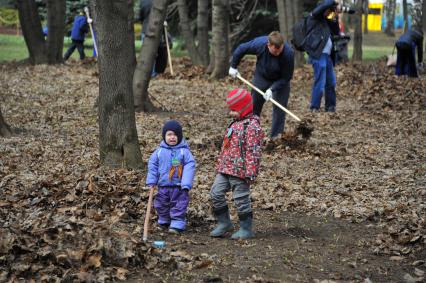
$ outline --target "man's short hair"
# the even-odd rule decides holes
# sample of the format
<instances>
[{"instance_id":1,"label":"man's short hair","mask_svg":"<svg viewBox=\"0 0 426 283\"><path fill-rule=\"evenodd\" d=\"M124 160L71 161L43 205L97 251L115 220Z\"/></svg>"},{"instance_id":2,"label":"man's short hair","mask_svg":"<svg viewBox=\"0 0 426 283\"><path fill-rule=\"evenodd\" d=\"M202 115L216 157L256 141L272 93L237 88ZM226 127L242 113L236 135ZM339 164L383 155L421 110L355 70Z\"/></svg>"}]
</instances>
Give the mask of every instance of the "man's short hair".
<instances>
[{"instance_id":1,"label":"man's short hair","mask_svg":"<svg viewBox=\"0 0 426 283\"><path fill-rule=\"evenodd\" d=\"M277 31L272 31L268 36L268 42L269 44L275 46L273 47L280 48L284 43L284 37Z\"/></svg>"}]
</instances>

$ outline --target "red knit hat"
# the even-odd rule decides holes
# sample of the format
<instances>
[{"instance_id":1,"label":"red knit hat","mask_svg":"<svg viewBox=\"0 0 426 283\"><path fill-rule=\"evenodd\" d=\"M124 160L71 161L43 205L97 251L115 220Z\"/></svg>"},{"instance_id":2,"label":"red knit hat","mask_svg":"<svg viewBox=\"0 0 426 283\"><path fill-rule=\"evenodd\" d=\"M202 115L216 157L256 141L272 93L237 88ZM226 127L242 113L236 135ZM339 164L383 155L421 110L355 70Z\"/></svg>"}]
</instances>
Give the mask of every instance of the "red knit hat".
<instances>
[{"instance_id":1,"label":"red knit hat","mask_svg":"<svg viewBox=\"0 0 426 283\"><path fill-rule=\"evenodd\" d=\"M240 89L236 88L229 92L227 96L226 102L230 110L240 113L240 118L244 117L245 116L253 111L252 97L248 91L244 89Z\"/></svg>"}]
</instances>

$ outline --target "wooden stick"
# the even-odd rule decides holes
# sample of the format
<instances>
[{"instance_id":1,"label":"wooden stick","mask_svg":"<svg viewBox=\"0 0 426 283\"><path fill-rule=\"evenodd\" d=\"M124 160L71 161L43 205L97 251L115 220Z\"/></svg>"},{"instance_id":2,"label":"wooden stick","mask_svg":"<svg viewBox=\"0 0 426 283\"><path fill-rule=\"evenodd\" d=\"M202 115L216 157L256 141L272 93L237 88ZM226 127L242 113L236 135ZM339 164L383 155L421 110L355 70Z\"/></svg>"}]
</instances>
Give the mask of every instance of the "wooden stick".
<instances>
[{"instance_id":1,"label":"wooden stick","mask_svg":"<svg viewBox=\"0 0 426 283\"><path fill-rule=\"evenodd\" d=\"M143 241L145 242L147 240L148 236L149 222L151 210L152 204L153 195L154 191L154 187L153 185L150 189L149 197L148 202L147 209L145 217L144 227L143 236Z\"/></svg>"},{"instance_id":2,"label":"wooden stick","mask_svg":"<svg viewBox=\"0 0 426 283\"><path fill-rule=\"evenodd\" d=\"M95 53L96 51L96 57L100 56L98 54L98 53L96 41L92 25L92 23L89 23L89 25L93 41L94 45ZM89 9L88 7L84 7L84 9L87 19L91 19L89 13Z\"/></svg>"},{"instance_id":3,"label":"wooden stick","mask_svg":"<svg viewBox=\"0 0 426 283\"><path fill-rule=\"evenodd\" d=\"M170 70L171 75L174 76L172 64L172 60L171 55L169 44L168 37L167 27L167 23L165 21L164 29L166 44L168 56L168 59Z\"/></svg>"},{"instance_id":4,"label":"wooden stick","mask_svg":"<svg viewBox=\"0 0 426 283\"><path fill-rule=\"evenodd\" d=\"M291 116L295 119L300 122L301 120L301 119L287 109L272 98L270 98L270 101L282 110ZM260 93L260 94L265 95L265 93L261 90L245 79L239 74L237 74L237 77L253 89Z\"/></svg>"}]
</instances>

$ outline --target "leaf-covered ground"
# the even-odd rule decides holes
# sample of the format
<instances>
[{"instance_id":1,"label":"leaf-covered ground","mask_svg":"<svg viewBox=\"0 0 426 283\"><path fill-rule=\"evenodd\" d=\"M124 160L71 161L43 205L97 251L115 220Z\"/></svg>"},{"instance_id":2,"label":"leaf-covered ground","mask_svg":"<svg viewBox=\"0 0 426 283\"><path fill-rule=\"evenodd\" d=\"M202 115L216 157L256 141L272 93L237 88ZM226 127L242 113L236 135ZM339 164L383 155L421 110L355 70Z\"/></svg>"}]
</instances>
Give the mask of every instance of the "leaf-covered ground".
<instances>
[{"instance_id":1,"label":"leaf-covered ground","mask_svg":"<svg viewBox=\"0 0 426 283\"><path fill-rule=\"evenodd\" d=\"M210 213L209 190L214 178L214 164L221 141L221 136L228 122L224 100L227 90L243 84L232 80L210 81L201 67L191 67L186 58L175 61L176 76L163 75L151 81L150 94L154 103L170 112L136 114L140 145L145 162L160 142L161 127L166 119L175 118L182 122L185 134L197 161L197 173L188 214L189 228L182 236L172 236L157 229L153 215L150 240L166 240L166 249L153 249L151 242L144 243L141 238L148 194L144 186L145 171L109 170L99 166L96 98L98 94L98 71L95 63L79 64L73 63L62 66L23 66L15 64L0 64L0 81L2 113L17 133L14 137L0 140L0 282L11 282L29 279L42 282L104 282L129 279L133 282L348 282L421 282L425 279L426 211L426 78L411 80L394 77L382 62L365 65L338 66L337 70L338 110L334 113L308 113L312 71L310 65L297 70L294 77L289 107L297 116L311 121L314 128L313 136L307 141L294 134L297 123L288 116L284 138L273 145L265 146L260 175L252 190L256 238L249 241L236 242L228 239L210 239L208 234L214 223ZM271 106L266 104L261 123L267 132L270 126ZM246 60L241 68L244 77L250 78L254 67L253 61Z\"/></svg>"}]
</instances>

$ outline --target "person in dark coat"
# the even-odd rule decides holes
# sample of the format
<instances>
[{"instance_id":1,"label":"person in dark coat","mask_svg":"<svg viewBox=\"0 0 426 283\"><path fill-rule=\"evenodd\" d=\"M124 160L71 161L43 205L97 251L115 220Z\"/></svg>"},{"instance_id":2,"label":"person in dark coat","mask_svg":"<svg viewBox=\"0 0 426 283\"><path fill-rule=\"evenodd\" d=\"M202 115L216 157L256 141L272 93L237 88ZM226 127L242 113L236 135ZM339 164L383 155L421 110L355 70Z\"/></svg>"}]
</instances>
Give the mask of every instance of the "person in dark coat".
<instances>
[{"instance_id":1,"label":"person in dark coat","mask_svg":"<svg viewBox=\"0 0 426 283\"><path fill-rule=\"evenodd\" d=\"M404 75L408 75L408 77L418 77L417 67L415 57L415 51L417 47L418 67L423 68L423 32L415 29L411 29L404 33L398 40L395 45L397 50L397 60L396 65L395 74L399 76Z\"/></svg>"},{"instance_id":2,"label":"person in dark coat","mask_svg":"<svg viewBox=\"0 0 426 283\"><path fill-rule=\"evenodd\" d=\"M333 36L338 36L340 32L339 28L337 11L338 3L333 0L326 0L319 3L315 9L311 13L307 21L307 34L305 48L309 56L309 62L312 64L314 72L314 83L312 89L310 108L311 111L316 112L320 111L321 101L323 94L325 94L325 112L336 112L336 94L335 90L336 82L336 78L334 70L335 58L335 50L333 40Z\"/></svg>"},{"instance_id":3,"label":"person in dark coat","mask_svg":"<svg viewBox=\"0 0 426 283\"><path fill-rule=\"evenodd\" d=\"M78 14L74 19L71 35L72 44L71 45L66 52L64 56L64 61L66 61L72 54L77 47L80 56L80 60L83 60L85 57L84 48L84 44L85 36L87 33L89 29L87 20L83 13Z\"/></svg>"},{"instance_id":4,"label":"person in dark coat","mask_svg":"<svg viewBox=\"0 0 426 283\"><path fill-rule=\"evenodd\" d=\"M290 92L290 82L292 78L294 69L294 52L288 43L285 43L282 35L278 31L273 31L267 36L260 36L248 42L240 44L233 53L229 75L235 78L239 74L237 68L244 55L249 54L257 56L256 68L254 74L253 83L256 87L265 92L265 96L263 96L253 89L251 94L253 101L253 113L260 117L264 103L272 97L275 100L283 106L287 108ZM270 134L271 139L277 138L284 130L285 122L285 112L273 105L272 124Z\"/></svg>"}]
</instances>

